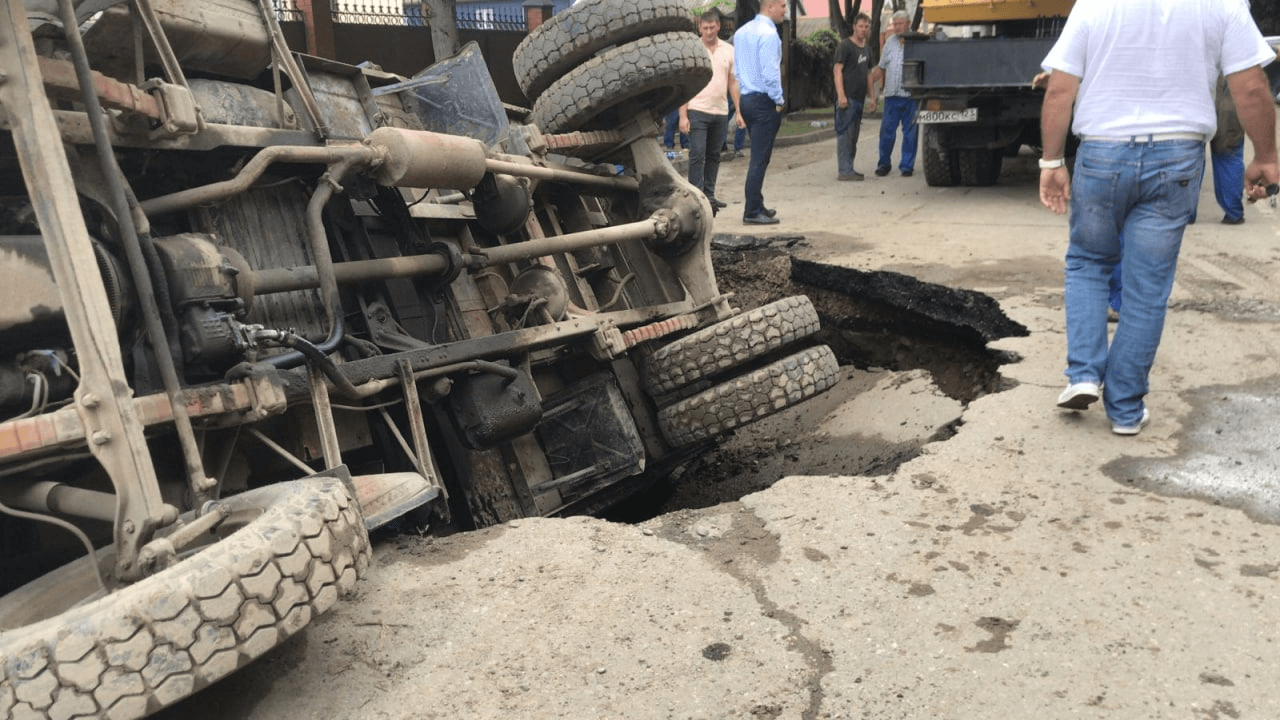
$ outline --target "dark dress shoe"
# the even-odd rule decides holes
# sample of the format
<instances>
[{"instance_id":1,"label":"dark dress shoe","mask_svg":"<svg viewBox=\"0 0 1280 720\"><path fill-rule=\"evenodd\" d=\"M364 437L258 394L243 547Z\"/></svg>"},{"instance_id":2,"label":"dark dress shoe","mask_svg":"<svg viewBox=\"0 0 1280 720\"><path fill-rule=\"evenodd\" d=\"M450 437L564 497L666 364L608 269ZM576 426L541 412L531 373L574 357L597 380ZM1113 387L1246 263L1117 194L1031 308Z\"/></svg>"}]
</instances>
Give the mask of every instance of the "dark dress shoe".
<instances>
[{"instance_id":1,"label":"dark dress shoe","mask_svg":"<svg viewBox=\"0 0 1280 720\"><path fill-rule=\"evenodd\" d=\"M777 213L776 209L768 208L762 208L762 214L770 218L775 217Z\"/></svg>"},{"instance_id":2,"label":"dark dress shoe","mask_svg":"<svg viewBox=\"0 0 1280 720\"><path fill-rule=\"evenodd\" d=\"M1224 216L1222 220L1222 224L1233 225L1237 225L1245 223L1245 218L1242 216L1235 218L1228 217Z\"/></svg>"},{"instance_id":3,"label":"dark dress shoe","mask_svg":"<svg viewBox=\"0 0 1280 720\"><path fill-rule=\"evenodd\" d=\"M877 167L874 173L877 177L883 177L888 175L890 171L890 167Z\"/></svg>"},{"instance_id":4,"label":"dark dress shoe","mask_svg":"<svg viewBox=\"0 0 1280 720\"><path fill-rule=\"evenodd\" d=\"M722 209L728 207L727 203L721 201L715 198L710 198L709 201L712 207L716 209Z\"/></svg>"},{"instance_id":5,"label":"dark dress shoe","mask_svg":"<svg viewBox=\"0 0 1280 720\"><path fill-rule=\"evenodd\" d=\"M753 215L748 215L743 217L743 224L767 225L776 224L780 222L776 217L772 217L764 213Z\"/></svg>"},{"instance_id":6,"label":"dark dress shoe","mask_svg":"<svg viewBox=\"0 0 1280 720\"><path fill-rule=\"evenodd\" d=\"M901 176L904 177L910 177L914 174L912 170L902 170L901 172Z\"/></svg>"}]
</instances>

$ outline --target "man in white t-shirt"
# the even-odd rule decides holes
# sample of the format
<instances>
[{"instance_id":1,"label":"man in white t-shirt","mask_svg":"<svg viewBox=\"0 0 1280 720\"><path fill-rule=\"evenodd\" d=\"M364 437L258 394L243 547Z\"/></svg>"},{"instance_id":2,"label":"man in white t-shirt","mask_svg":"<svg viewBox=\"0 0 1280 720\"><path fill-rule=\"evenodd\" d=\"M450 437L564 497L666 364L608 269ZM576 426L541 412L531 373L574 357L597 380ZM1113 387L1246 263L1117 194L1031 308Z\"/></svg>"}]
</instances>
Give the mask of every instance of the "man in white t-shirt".
<instances>
[{"instance_id":1,"label":"man in white t-shirt","mask_svg":"<svg viewBox=\"0 0 1280 720\"><path fill-rule=\"evenodd\" d=\"M689 136L689 181L704 192L714 209L725 208L727 204L717 199L715 190L720 162L720 151L724 143L727 130L728 98L732 98L735 109L740 101L739 89L734 73L734 47L718 38L721 25L719 11L711 10L701 16L699 22L699 35L712 60L713 73L711 81L693 98L679 109L679 130ZM736 116L739 125L745 128L745 122L739 112Z\"/></svg>"},{"instance_id":2,"label":"man in white t-shirt","mask_svg":"<svg viewBox=\"0 0 1280 720\"><path fill-rule=\"evenodd\" d=\"M1219 74L1226 75L1243 127L1254 143L1254 158L1246 170L1246 191L1252 201L1264 197L1266 185L1280 182L1275 139L1275 110L1262 66L1276 59L1252 20L1246 0L1078 0L1061 36L1041 65L1050 75L1042 109L1041 202L1056 213L1070 212L1065 281L1068 386L1058 399L1059 408L1082 411L1101 396L1114 433L1135 436L1150 419L1144 400L1163 325L1183 232L1196 206L1204 163L1204 142L1214 134L1216 123L1213 89ZM1110 346L1107 339L1108 279L1118 262L1123 267L1122 311ZM1068 126L1081 140L1071 178L1063 164Z\"/></svg>"}]
</instances>

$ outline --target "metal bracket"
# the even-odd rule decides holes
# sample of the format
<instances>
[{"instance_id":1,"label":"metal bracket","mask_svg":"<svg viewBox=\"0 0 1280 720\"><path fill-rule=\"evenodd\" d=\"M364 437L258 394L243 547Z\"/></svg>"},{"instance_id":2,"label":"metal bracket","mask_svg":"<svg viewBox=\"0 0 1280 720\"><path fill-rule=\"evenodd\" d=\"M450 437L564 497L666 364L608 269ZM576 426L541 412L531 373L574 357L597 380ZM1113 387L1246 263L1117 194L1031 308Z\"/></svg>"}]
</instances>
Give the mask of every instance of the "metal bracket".
<instances>
[{"instance_id":1,"label":"metal bracket","mask_svg":"<svg viewBox=\"0 0 1280 720\"><path fill-rule=\"evenodd\" d=\"M712 214L710 204L703 194L675 171L665 155L655 137L647 137L632 143L630 147L638 173L646 186L670 189L667 198L675 201L666 207L681 218L683 241L677 254L663 257L672 266L695 305L702 305L722 297L715 277L711 258ZM731 316L732 308L725 302L716 303L716 315L721 318Z\"/></svg>"},{"instance_id":2,"label":"metal bracket","mask_svg":"<svg viewBox=\"0 0 1280 720\"><path fill-rule=\"evenodd\" d=\"M322 448L322 452L326 469L332 469L342 464L340 447L334 418L323 371L313 365L309 372L309 376L314 416Z\"/></svg>"},{"instance_id":3,"label":"metal bracket","mask_svg":"<svg viewBox=\"0 0 1280 720\"><path fill-rule=\"evenodd\" d=\"M283 380L275 368L267 365L256 364L248 365L244 383L251 396L251 409L244 414L247 421L254 422L281 414L286 410L288 405Z\"/></svg>"},{"instance_id":4,"label":"metal bracket","mask_svg":"<svg viewBox=\"0 0 1280 720\"><path fill-rule=\"evenodd\" d=\"M590 342L587 348L592 357L600 361L608 361L621 355L627 351L628 347L623 334L618 328L616 324L610 320L602 321L597 330L590 338Z\"/></svg>"},{"instance_id":5,"label":"metal bracket","mask_svg":"<svg viewBox=\"0 0 1280 720\"><path fill-rule=\"evenodd\" d=\"M161 111L161 128L152 136L169 135L191 135L200 131L200 109L196 103L193 95L188 88L168 83L158 79L151 79L139 87L154 96L157 100Z\"/></svg>"},{"instance_id":6,"label":"metal bracket","mask_svg":"<svg viewBox=\"0 0 1280 720\"><path fill-rule=\"evenodd\" d=\"M402 358L396 365L405 399L405 406L409 421L415 451L417 468L420 474L434 487L439 489L441 498L447 499L447 492L433 460L429 445L421 403L412 369L408 361ZM443 503L443 513L448 514L447 503Z\"/></svg>"}]
</instances>

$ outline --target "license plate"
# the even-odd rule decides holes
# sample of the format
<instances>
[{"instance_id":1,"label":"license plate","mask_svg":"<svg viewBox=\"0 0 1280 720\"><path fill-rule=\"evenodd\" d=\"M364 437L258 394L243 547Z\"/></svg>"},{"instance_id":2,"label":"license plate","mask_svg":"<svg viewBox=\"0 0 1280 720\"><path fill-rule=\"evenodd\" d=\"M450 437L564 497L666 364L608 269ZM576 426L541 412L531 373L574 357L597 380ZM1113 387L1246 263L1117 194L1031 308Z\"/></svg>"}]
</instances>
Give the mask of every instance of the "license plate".
<instances>
[{"instance_id":1,"label":"license plate","mask_svg":"<svg viewBox=\"0 0 1280 720\"><path fill-rule=\"evenodd\" d=\"M917 117L917 123L924 124L957 123L976 122L978 118L978 108L967 108L963 110L919 111Z\"/></svg>"}]
</instances>

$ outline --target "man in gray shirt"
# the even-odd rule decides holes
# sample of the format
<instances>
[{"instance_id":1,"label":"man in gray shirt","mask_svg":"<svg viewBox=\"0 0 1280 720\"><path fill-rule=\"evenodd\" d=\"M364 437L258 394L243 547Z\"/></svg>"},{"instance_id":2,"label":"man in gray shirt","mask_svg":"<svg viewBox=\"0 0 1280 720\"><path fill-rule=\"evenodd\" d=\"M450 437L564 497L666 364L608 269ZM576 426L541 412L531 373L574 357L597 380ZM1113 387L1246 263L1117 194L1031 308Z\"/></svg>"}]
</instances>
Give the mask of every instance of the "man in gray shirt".
<instances>
[{"instance_id":1,"label":"man in gray shirt","mask_svg":"<svg viewBox=\"0 0 1280 720\"><path fill-rule=\"evenodd\" d=\"M872 81L873 91L878 82L884 81L885 106L880 127L880 155L875 174L880 177L887 176L891 169L891 157L896 138L897 128L901 124L903 139L899 168L904 177L912 176L918 143L918 127L916 123L917 104L903 88L902 80L905 38L908 27L908 15L904 10L893 13L891 25L892 33L886 40L878 67L872 71Z\"/></svg>"}]
</instances>

